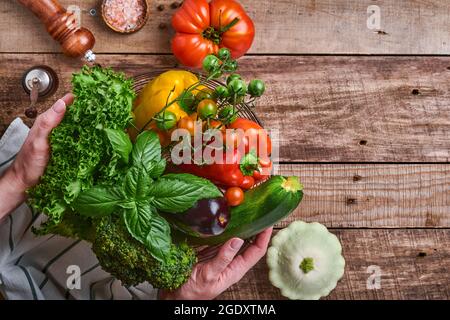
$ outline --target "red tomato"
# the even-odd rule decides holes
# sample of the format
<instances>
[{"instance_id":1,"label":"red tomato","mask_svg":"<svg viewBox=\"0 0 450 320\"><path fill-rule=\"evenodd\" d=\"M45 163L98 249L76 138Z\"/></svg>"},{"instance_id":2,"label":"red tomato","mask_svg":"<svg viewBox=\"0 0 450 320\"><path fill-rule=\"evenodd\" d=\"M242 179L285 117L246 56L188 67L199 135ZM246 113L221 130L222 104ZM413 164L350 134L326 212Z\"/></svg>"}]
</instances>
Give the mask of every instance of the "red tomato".
<instances>
[{"instance_id":1,"label":"red tomato","mask_svg":"<svg viewBox=\"0 0 450 320\"><path fill-rule=\"evenodd\" d=\"M172 42L172 50L174 54L181 63L190 67L201 67L203 60L208 54L215 53L222 47L230 49L232 57L235 59L240 57L246 53L250 47L253 41L255 32L254 25L252 21L239 3L233 0L212 0L209 4L207 0L185 0L180 9L176 12L172 18L172 25L176 32ZM226 31L221 30L231 24L235 18L240 19Z\"/></svg>"},{"instance_id":2,"label":"red tomato","mask_svg":"<svg viewBox=\"0 0 450 320\"><path fill-rule=\"evenodd\" d=\"M181 118L178 122L177 126L179 129L183 129L188 131L192 137L193 135L194 137L195 129L195 120L194 120L188 116Z\"/></svg>"},{"instance_id":3,"label":"red tomato","mask_svg":"<svg viewBox=\"0 0 450 320\"><path fill-rule=\"evenodd\" d=\"M262 179L262 175L260 171L258 170L254 170L253 175L254 180L258 181Z\"/></svg>"},{"instance_id":4,"label":"red tomato","mask_svg":"<svg viewBox=\"0 0 450 320\"><path fill-rule=\"evenodd\" d=\"M257 150L258 157L267 157L271 155L272 149L272 145L271 140L267 133L261 126L254 122L250 120L243 118L239 118L227 127L234 129L240 129L244 131L245 135L243 141L245 145L245 152L248 153L252 148ZM264 155L262 151L261 153L260 147L267 149Z\"/></svg>"},{"instance_id":5,"label":"red tomato","mask_svg":"<svg viewBox=\"0 0 450 320\"><path fill-rule=\"evenodd\" d=\"M250 176L244 176L243 183L242 181L241 187L246 190L251 189L255 183L255 181L254 177Z\"/></svg>"},{"instance_id":6,"label":"red tomato","mask_svg":"<svg viewBox=\"0 0 450 320\"><path fill-rule=\"evenodd\" d=\"M259 163L261 167L263 167L267 168L272 166L272 160L271 162L270 158L266 157L260 157L259 159Z\"/></svg>"},{"instance_id":7,"label":"red tomato","mask_svg":"<svg viewBox=\"0 0 450 320\"><path fill-rule=\"evenodd\" d=\"M244 193L242 189L238 187L230 187L225 193L225 197L227 201L228 205L233 206L237 206L243 202L244 198Z\"/></svg>"}]
</instances>

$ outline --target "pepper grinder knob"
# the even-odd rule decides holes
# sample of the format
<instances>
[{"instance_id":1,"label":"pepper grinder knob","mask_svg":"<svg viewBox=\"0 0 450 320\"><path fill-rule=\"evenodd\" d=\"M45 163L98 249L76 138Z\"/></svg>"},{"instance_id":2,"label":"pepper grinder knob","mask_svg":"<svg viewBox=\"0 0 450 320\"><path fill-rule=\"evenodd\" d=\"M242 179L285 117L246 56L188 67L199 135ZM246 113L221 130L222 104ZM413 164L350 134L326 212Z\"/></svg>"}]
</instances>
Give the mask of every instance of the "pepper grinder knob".
<instances>
[{"instance_id":1,"label":"pepper grinder knob","mask_svg":"<svg viewBox=\"0 0 450 320\"><path fill-rule=\"evenodd\" d=\"M46 97L54 93L58 86L58 79L55 72L51 68L47 66L34 66L26 71L23 75L22 80L22 85L26 93L30 95L30 103L29 107L25 111L25 115L29 118L35 118L37 115L37 110L35 106L37 102L38 98Z\"/></svg>"}]
</instances>

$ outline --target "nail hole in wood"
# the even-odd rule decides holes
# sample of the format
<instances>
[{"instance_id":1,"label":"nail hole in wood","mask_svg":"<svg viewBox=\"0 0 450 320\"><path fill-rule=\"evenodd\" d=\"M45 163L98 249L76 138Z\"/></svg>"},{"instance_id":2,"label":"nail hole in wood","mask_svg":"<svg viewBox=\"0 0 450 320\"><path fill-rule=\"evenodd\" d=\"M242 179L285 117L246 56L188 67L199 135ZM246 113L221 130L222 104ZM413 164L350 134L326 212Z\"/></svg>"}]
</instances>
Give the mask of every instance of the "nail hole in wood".
<instances>
[{"instance_id":1,"label":"nail hole in wood","mask_svg":"<svg viewBox=\"0 0 450 320\"><path fill-rule=\"evenodd\" d=\"M162 30L167 28L167 24L163 22L161 22L158 26L158 28Z\"/></svg>"},{"instance_id":2,"label":"nail hole in wood","mask_svg":"<svg viewBox=\"0 0 450 320\"><path fill-rule=\"evenodd\" d=\"M347 198L346 203L348 205L352 205L356 204L357 200L353 198Z\"/></svg>"},{"instance_id":3,"label":"nail hole in wood","mask_svg":"<svg viewBox=\"0 0 450 320\"><path fill-rule=\"evenodd\" d=\"M163 11L165 8L166 7L162 4L161 4L157 6L157 10L159 11Z\"/></svg>"},{"instance_id":4,"label":"nail hole in wood","mask_svg":"<svg viewBox=\"0 0 450 320\"><path fill-rule=\"evenodd\" d=\"M417 89L414 89L410 92L414 95L419 95L420 93L421 92Z\"/></svg>"},{"instance_id":5,"label":"nail hole in wood","mask_svg":"<svg viewBox=\"0 0 450 320\"><path fill-rule=\"evenodd\" d=\"M353 177L353 181L356 182L360 181L362 178L360 175L354 175Z\"/></svg>"},{"instance_id":6,"label":"nail hole in wood","mask_svg":"<svg viewBox=\"0 0 450 320\"><path fill-rule=\"evenodd\" d=\"M450 70L450 66L445 69Z\"/></svg>"},{"instance_id":7,"label":"nail hole in wood","mask_svg":"<svg viewBox=\"0 0 450 320\"><path fill-rule=\"evenodd\" d=\"M181 4L177 2L173 2L173 4L172 2L170 6L171 8L172 9L177 9Z\"/></svg>"},{"instance_id":8,"label":"nail hole in wood","mask_svg":"<svg viewBox=\"0 0 450 320\"><path fill-rule=\"evenodd\" d=\"M361 145L367 145L367 140L360 140L359 143Z\"/></svg>"},{"instance_id":9,"label":"nail hole in wood","mask_svg":"<svg viewBox=\"0 0 450 320\"><path fill-rule=\"evenodd\" d=\"M419 252L417 256L420 257L425 257L427 255L426 252Z\"/></svg>"}]
</instances>

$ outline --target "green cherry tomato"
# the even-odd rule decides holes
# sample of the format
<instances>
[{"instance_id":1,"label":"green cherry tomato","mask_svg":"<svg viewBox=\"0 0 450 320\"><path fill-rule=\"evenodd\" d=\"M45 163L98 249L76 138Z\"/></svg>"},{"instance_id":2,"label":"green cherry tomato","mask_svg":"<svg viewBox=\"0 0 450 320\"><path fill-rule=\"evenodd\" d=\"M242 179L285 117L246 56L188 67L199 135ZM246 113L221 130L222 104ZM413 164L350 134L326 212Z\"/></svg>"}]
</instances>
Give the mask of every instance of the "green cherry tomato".
<instances>
[{"instance_id":1,"label":"green cherry tomato","mask_svg":"<svg viewBox=\"0 0 450 320\"><path fill-rule=\"evenodd\" d=\"M196 93L195 98L197 101L198 102L207 99L213 99L213 93L208 91L200 91Z\"/></svg>"},{"instance_id":2,"label":"green cherry tomato","mask_svg":"<svg viewBox=\"0 0 450 320\"><path fill-rule=\"evenodd\" d=\"M248 87L248 90L251 96L255 97L259 97L262 96L265 91L265 85L263 81L262 80L254 79L253 81L252 79Z\"/></svg>"},{"instance_id":3,"label":"green cherry tomato","mask_svg":"<svg viewBox=\"0 0 450 320\"><path fill-rule=\"evenodd\" d=\"M230 124L234 122L237 119L238 115L235 109L230 105L223 107L219 112L219 119L225 124Z\"/></svg>"},{"instance_id":4,"label":"green cherry tomato","mask_svg":"<svg viewBox=\"0 0 450 320\"><path fill-rule=\"evenodd\" d=\"M228 76L227 79L227 86L231 81L236 79L240 80L243 78L238 74L232 74Z\"/></svg>"},{"instance_id":5,"label":"green cherry tomato","mask_svg":"<svg viewBox=\"0 0 450 320\"><path fill-rule=\"evenodd\" d=\"M179 97L179 103L182 109L189 114L193 112L195 110L193 110L196 100L196 98L191 91L184 91Z\"/></svg>"},{"instance_id":6,"label":"green cherry tomato","mask_svg":"<svg viewBox=\"0 0 450 320\"><path fill-rule=\"evenodd\" d=\"M203 68L206 72L210 73L214 71L216 69L220 67L220 62L219 58L214 55L209 55L205 57L203 61Z\"/></svg>"},{"instance_id":7,"label":"green cherry tomato","mask_svg":"<svg viewBox=\"0 0 450 320\"><path fill-rule=\"evenodd\" d=\"M227 88L228 87L223 86L219 86L215 88L214 92L214 96L217 98L225 98L229 96L229 92Z\"/></svg>"},{"instance_id":8,"label":"green cherry tomato","mask_svg":"<svg viewBox=\"0 0 450 320\"><path fill-rule=\"evenodd\" d=\"M198 116L203 120L214 118L217 114L217 107L216 103L213 100L207 99L201 101L198 105L197 110Z\"/></svg>"},{"instance_id":9,"label":"green cherry tomato","mask_svg":"<svg viewBox=\"0 0 450 320\"><path fill-rule=\"evenodd\" d=\"M217 54L220 60L224 61L228 60L231 56L230 50L226 48L221 48L218 52L218 54Z\"/></svg>"},{"instance_id":10,"label":"green cherry tomato","mask_svg":"<svg viewBox=\"0 0 450 320\"><path fill-rule=\"evenodd\" d=\"M239 79L234 79L233 81L232 79L228 85L228 89L232 95L243 96L245 95L247 91L247 87L244 81Z\"/></svg>"},{"instance_id":11,"label":"green cherry tomato","mask_svg":"<svg viewBox=\"0 0 450 320\"><path fill-rule=\"evenodd\" d=\"M156 119L157 123L157 127L162 130L169 130L173 128L177 123L177 118L175 114L173 112L169 111L163 111L162 113L158 115Z\"/></svg>"},{"instance_id":12,"label":"green cherry tomato","mask_svg":"<svg viewBox=\"0 0 450 320\"><path fill-rule=\"evenodd\" d=\"M224 70L226 72L233 72L237 70L238 66L238 65L237 61L233 60L230 60L225 63Z\"/></svg>"}]
</instances>

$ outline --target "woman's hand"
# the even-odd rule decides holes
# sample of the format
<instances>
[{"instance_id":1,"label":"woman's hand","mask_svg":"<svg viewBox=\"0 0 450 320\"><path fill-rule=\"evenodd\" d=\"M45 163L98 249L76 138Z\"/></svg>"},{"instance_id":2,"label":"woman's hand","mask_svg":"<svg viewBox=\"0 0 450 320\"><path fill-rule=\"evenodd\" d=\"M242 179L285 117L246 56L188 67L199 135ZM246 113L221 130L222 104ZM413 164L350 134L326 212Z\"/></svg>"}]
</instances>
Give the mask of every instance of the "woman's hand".
<instances>
[{"instance_id":1,"label":"woman's hand","mask_svg":"<svg viewBox=\"0 0 450 320\"><path fill-rule=\"evenodd\" d=\"M24 201L26 197L25 191L39 182L40 178L44 172L50 157L50 147L48 138L53 128L59 125L63 118L66 110L66 107L72 103L74 98L72 94L66 94L63 98L58 100L53 106L37 118L16 158L13 163L0 178L0 199L3 199L0 203L0 219L14 209Z\"/></svg>"},{"instance_id":2,"label":"woman's hand","mask_svg":"<svg viewBox=\"0 0 450 320\"><path fill-rule=\"evenodd\" d=\"M176 290L171 292L161 290L159 296L162 299L205 300L214 299L224 291L237 282L265 255L271 236L272 228L269 228L258 235L254 243L250 246L241 254L237 256L236 255L243 244L243 240L238 238L231 239L223 245L215 258L207 262L199 263L194 267L191 277L183 286Z\"/></svg>"}]
</instances>

